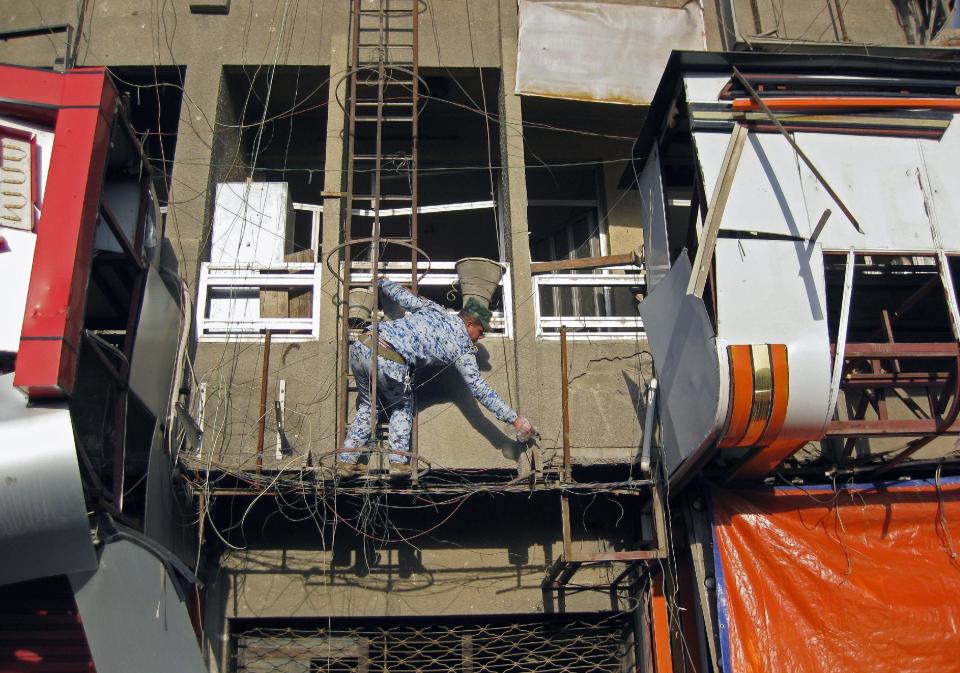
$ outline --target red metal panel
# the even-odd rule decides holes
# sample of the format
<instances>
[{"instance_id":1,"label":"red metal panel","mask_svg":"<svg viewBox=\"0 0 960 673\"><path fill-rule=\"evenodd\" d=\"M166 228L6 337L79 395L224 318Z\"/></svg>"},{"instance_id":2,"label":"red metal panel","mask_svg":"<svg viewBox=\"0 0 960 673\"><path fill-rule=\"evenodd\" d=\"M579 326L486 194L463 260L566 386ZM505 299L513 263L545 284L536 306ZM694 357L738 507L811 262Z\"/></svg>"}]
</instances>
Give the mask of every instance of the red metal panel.
<instances>
[{"instance_id":1,"label":"red metal panel","mask_svg":"<svg viewBox=\"0 0 960 673\"><path fill-rule=\"evenodd\" d=\"M14 380L14 384L33 399L64 396L72 392L92 251L93 241L116 95L104 72L100 70L59 76L68 79L62 88L71 105L93 105L97 107L72 107L59 110L54 131L55 136L41 218L37 228L37 240Z\"/></svg>"},{"instance_id":2,"label":"red metal panel","mask_svg":"<svg viewBox=\"0 0 960 673\"><path fill-rule=\"evenodd\" d=\"M115 94L112 84L107 81L104 68L86 68L77 69L63 75L64 80L60 107L94 106L106 111L108 105L111 112L115 98Z\"/></svg>"},{"instance_id":3,"label":"red metal panel","mask_svg":"<svg viewBox=\"0 0 960 673\"><path fill-rule=\"evenodd\" d=\"M6 65L0 65L0 98L13 103L22 103L56 108L61 106L62 90L64 83L64 75L44 70L32 69Z\"/></svg>"}]
</instances>

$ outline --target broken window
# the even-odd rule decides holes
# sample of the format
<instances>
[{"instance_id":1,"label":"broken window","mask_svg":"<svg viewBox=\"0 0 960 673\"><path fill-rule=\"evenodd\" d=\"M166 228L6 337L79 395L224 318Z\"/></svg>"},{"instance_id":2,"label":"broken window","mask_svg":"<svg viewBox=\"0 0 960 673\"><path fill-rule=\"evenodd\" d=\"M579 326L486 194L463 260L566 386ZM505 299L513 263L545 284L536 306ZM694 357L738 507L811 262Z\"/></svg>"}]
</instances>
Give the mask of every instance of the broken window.
<instances>
[{"instance_id":1,"label":"broken window","mask_svg":"<svg viewBox=\"0 0 960 673\"><path fill-rule=\"evenodd\" d=\"M268 330L282 340L311 339L318 335L318 302L322 250L320 242L329 68L292 66L237 67L224 68L213 154L214 191L211 206L212 216L208 244L210 260L202 265L197 320L200 340L257 339Z\"/></svg>"}]
</instances>

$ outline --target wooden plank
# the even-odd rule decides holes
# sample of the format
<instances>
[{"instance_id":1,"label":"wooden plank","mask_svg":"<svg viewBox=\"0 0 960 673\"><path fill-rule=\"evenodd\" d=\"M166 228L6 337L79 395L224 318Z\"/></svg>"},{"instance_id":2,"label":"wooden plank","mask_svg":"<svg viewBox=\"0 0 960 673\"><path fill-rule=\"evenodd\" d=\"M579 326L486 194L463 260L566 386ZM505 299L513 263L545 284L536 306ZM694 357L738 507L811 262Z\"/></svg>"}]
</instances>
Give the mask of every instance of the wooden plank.
<instances>
[{"instance_id":1,"label":"wooden plank","mask_svg":"<svg viewBox=\"0 0 960 673\"><path fill-rule=\"evenodd\" d=\"M531 262L530 267L531 274L536 274L563 271L598 268L631 264L640 265L639 255L637 251L613 255L591 257L578 259L543 262Z\"/></svg>"},{"instance_id":2,"label":"wooden plank","mask_svg":"<svg viewBox=\"0 0 960 673\"><path fill-rule=\"evenodd\" d=\"M287 293L288 306L287 317L294 318L312 318L313 288L307 287L301 287L299 288L291 288ZM303 250L298 252L288 254L284 256L284 261L289 263L304 262L313 262L315 253L311 250Z\"/></svg>"},{"instance_id":3,"label":"wooden plank","mask_svg":"<svg viewBox=\"0 0 960 673\"><path fill-rule=\"evenodd\" d=\"M261 289L259 294L260 302L260 318L310 318L312 307L312 289L308 287L288 288ZM308 249L284 255L283 263L309 263L314 261L314 252Z\"/></svg>"},{"instance_id":4,"label":"wooden plank","mask_svg":"<svg viewBox=\"0 0 960 673\"><path fill-rule=\"evenodd\" d=\"M726 149L721 165L717 183L714 188L703 229L703 234L696 252L692 274L688 284L687 293L700 297L702 296L709 270L711 266L719 230L720 224L747 135L747 130L741 124L736 124Z\"/></svg>"}]
</instances>

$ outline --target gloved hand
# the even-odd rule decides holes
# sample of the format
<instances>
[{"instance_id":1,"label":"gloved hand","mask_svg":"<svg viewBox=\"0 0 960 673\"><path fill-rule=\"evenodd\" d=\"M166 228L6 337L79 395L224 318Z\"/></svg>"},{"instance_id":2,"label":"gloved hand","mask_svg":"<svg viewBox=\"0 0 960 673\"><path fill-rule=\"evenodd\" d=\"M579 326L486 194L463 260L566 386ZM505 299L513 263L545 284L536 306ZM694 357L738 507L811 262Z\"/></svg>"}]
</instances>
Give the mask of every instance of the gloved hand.
<instances>
[{"instance_id":1,"label":"gloved hand","mask_svg":"<svg viewBox=\"0 0 960 673\"><path fill-rule=\"evenodd\" d=\"M512 425L516 431L516 440L521 443L528 441L539 434L536 429L529 420L519 415Z\"/></svg>"}]
</instances>

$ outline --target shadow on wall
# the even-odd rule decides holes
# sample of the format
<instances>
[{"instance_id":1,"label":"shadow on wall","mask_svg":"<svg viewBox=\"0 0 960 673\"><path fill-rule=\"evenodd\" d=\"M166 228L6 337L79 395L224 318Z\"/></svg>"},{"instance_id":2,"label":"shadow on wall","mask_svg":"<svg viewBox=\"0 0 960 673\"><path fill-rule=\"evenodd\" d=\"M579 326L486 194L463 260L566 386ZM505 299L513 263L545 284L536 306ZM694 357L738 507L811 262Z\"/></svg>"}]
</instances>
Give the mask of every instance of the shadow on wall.
<instances>
[{"instance_id":1,"label":"shadow on wall","mask_svg":"<svg viewBox=\"0 0 960 673\"><path fill-rule=\"evenodd\" d=\"M491 449L500 451L504 457L514 461L519 460L522 450L512 436L507 434L509 427L497 421L492 421L484 409L472 396L469 390L455 368L451 366L443 369L418 373L419 392L418 397L418 409L422 411L438 405L452 404L469 423L473 430L489 442ZM480 372L488 372L492 370L489 352L480 344L476 354ZM506 390L498 390L502 397L507 400ZM442 413L453 413L449 408Z\"/></svg>"},{"instance_id":2,"label":"shadow on wall","mask_svg":"<svg viewBox=\"0 0 960 673\"><path fill-rule=\"evenodd\" d=\"M638 382L632 379L625 370L621 370L621 374L624 380L625 386L630 397L633 409L635 410L640 428L645 428L646 418L648 413L653 413L653 410L648 410L646 404L646 397L642 392ZM640 443L637 447L637 453L634 460L639 460L643 444L643 437L641 433Z\"/></svg>"}]
</instances>

